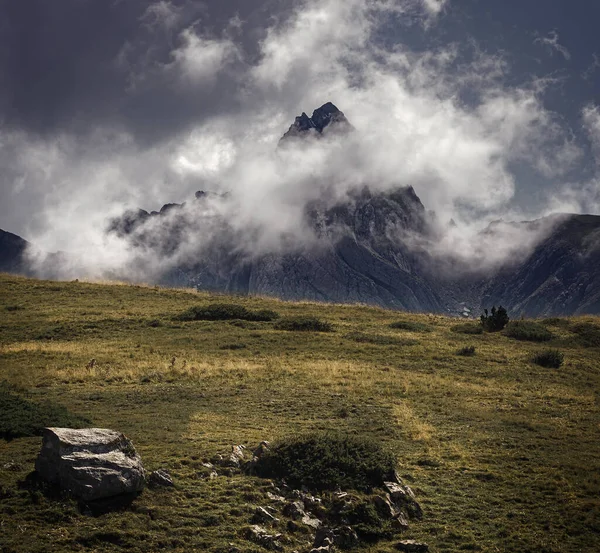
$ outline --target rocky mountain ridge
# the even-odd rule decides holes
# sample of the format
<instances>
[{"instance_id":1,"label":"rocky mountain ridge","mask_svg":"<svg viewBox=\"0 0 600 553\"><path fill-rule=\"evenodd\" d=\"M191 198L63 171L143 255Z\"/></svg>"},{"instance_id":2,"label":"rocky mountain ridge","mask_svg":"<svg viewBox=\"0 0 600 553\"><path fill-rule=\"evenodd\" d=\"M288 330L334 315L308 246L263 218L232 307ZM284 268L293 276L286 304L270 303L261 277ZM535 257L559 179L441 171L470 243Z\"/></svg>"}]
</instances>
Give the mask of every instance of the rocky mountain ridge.
<instances>
[{"instance_id":1,"label":"rocky mountain ridge","mask_svg":"<svg viewBox=\"0 0 600 553\"><path fill-rule=\"evenodd\" d=\"M329 302L357 302L410 311L445 313L468 317L478 315L482 307L503 304L514 315L522 314L537 316L600 313L600 216L566 215L539 221L513 224L514 237L519 241L519 233L546 226L551 230L539 234L539 241L519 257L511 256L509 261L484 271L454 260L451 270L432 255L424 245L438 240L431 218L412 187L401 187L385 192L376 192L366 186L349 192L347 197L334 203L319 200L307 203L304 212L304 224L310 235L309 239L291 242L282 249L251 254L241 245L253 241L253 229L238 230L212 206L226 205L230 195L199 191L191 202L164 205L159 211L131 210L109 222L105 232L126 242L133 253L137 267L151 266L147 259L163 261L164 270L151 274L151 280L164 285L190 287L232 293L269 295L291 300L313 300ZM304 113L298 117L279 143L293 148L294 140L317 139L325 134L341 137L354 129L342 112L332 103L327 103L308 116ZM0 269L11 272L27 272L23 259L28 244L7 232L0 235ZM482 234L492 238L503 224L491 224Z\"/></svg>"}]
</instances>

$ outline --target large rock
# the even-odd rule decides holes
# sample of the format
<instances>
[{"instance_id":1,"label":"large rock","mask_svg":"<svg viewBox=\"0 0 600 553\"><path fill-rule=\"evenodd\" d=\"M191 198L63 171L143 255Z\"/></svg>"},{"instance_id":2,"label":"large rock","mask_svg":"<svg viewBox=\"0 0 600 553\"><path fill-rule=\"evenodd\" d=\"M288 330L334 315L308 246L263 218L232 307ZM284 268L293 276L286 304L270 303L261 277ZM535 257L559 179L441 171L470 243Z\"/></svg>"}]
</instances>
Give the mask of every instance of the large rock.
<instances>
[{"instance_id":1,"label":"large rock","mask_svg":"<svg viewBox=\"0 0 600 553\"><path fill-rule=\"evenodd\" d=\"M145 474L140 457L136 452L131 441L121 433L107 429L90 428L86 429L46 428L43 434L42 448L35 464L36 470L43 479L58 486L76 497L89 501L138 492L143 489L145 482Z\"/></svg>"}]
</instances>

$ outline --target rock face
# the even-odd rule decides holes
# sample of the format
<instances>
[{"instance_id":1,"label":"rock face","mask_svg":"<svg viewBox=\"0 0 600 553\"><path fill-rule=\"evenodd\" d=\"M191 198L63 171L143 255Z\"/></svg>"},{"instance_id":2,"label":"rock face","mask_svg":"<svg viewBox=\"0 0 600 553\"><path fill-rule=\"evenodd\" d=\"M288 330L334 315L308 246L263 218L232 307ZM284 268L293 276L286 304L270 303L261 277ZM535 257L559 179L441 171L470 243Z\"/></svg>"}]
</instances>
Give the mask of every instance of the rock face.
<instances>
[{"instance_id":1,"label":"rock face","mask_svg":"<svg viewBox=\"0 0 600 553\"><path fill-rule=\"evenodd\" d=\"M343 113L333 103L329 102L314 111L312 117L303 112L300 116L296 117L294 122L282 138L282 143L291 138L305 138L305 137L322 135L326 132L347 132L354 129Z\"/></svg>"},{"instance_id":2,"label":"rock face","mask_svg":"<svg viewBox=\"0 0 600 553\"><path fill-rule=\"evenodd\" d=\"M532 254L518 266L504 268L487 283L482 298L482 305L488 306L502 304L515 317L523 313L529 316L564 316L600 313L600 216L588 215L562 215L550 235L536 247Z\"/></svg>"},{"instance_id":3,"label":"rock face","mask_svg":"<svg viewBox=\"0 0 600 553\"><path fill-rule=\"evenodd\" d=\"M122 434L113 430L93 428L86 429L46 428L43 434L42 448L35 464L36 470L43 479L58 486L74 496L87 501L107 498L123 494L133 494L142 490L145 483L145 474L140 457L136 452L131 441Z\"/></svg>"},{"instance_id":4,"label":"rock face","mask_svg":"<svg viewBox=\"0 0 600 553\"><path fill-rule=\"evenodd\" d=\"M26 240L12 233L0 229L0 272L19 273L27 273L27 268L25 260L25 252L29 244Z\"/></svg>"}]
</instances>

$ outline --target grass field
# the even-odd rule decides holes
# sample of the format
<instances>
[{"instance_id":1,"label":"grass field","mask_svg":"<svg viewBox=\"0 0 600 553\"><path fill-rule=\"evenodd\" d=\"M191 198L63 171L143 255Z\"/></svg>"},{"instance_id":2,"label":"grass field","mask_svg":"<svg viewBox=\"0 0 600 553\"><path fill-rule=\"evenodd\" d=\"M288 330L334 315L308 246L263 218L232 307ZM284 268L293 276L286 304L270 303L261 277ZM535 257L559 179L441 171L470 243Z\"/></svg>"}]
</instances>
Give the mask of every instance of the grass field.
<instances>
[{"instance_id":1,"label":"grass field","mask_svg":"<svg viewBox=\"0 0 600 553\"><path fill-rule=\"evenodd\" d=\"M331 430L375 438L394 452L399 472L414 490L425 514L396 539L361 545L361 550L392 551L399 538L428 542L431 551L536 552L596 552L600 550L600 319L592 317L536 321L552 333L552 340L541 342L514 339L502 333L467 334L452 329L462 321L435 315L410 315L371 307L282 302L263 298L234 297L142 286L45 282L0 274L0 391L8 405L23 405L22 410L0 412L0 421L6 439L0 439L0 548L1 552L98 551L261 551L242 535L257 505L268 506L269 481L234 473L211 480L203 478L203 462L237 444L252 446L304 432ZM165 468L174 476L176 489L145 490L128 509L95 517L80 513L75 502L29 490L22 484L32 469L42 440L36 436L14 437L23 411L40 424L52 413L123 432L132 439L148 470ZM190 307L232 302L251 311L270 310L285 318L315 317L332 325L331 333L277 330L277 321L177 320ZM562 351L564 362L557 370L533 364L534 355L549 349ZM291 532L283 541L286 552L310 550L309 536ZM458 350L474 345L474 355L457 355Z\"/></svg>"}]
</instances>

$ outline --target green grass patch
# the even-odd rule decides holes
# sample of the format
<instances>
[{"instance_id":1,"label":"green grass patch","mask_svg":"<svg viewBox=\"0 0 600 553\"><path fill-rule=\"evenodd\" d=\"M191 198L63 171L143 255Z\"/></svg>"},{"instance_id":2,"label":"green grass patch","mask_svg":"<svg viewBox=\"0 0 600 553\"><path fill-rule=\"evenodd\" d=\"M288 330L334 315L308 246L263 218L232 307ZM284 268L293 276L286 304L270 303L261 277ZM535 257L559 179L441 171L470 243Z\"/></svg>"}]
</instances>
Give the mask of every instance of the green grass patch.
<instances>
[{"instance_id":1,"label":"green grass patch","mask_svg":"<svg viewBox=\"0 0 600 553\"><path fill-rule=\"evenodd\" d=\"M479 323L465 323L463 324L455 325L451 327L451 331L457 333L471 335L478 335L483 334L484 330L483 326Z\"/></svg>"},{"instance_id":2,"label":"green grass patch","mask_svg":"<svg viewBox=\"0 0 600 553\"><path fill-rule=\"evenodd\" d=\"M371 438L327 432L291 438L279 441L266 454L261 457L257 468L259 476L283 479L294 487L305 487L311 490L367 490L381 485L386 477L395 470L393 455L377 441Z\"/></svg>"},{"instance_id":3,"label":"green grass patch","mask_svg":"<svg viewBox=\"0 0 600 553\"><path fill-rule=\"evenodd\" d=\"M531 321L515 321L508 323L504 331L505 335L511 338L522 341L543 342L549 341L553 338L553 334L541 324Z\"/></svg>"},{"instance_id":4,"label":"green grass patch","mask_svg":"<svg viewBox=\"0 0 600 553\"><path fill-rule=\"evenodd\" d=\"M360 332L352 332L344 335L344 338L359 343L369 343L379 345L384 345L405 346L418 344L418 341L404 338L400 338L393 336L389 336L377 334L372 334Z\"/></svg>"},{"instance_id":5,"label":"green grass patch","mask_svg":"<svg viewBox=\"0 0 600 553\"><path fill-rule=\"evenodd\" d=\"M72 414L63 406L48 402L44 403L36 403L26 400L12 390L10 386L5 383L0 383L0 438L7 440L23 437L40 436L44 427L50 426L79 428L89 426L90 422L87 418Z\"/></svg>"},{"instance_id":6,"label":"green grass patch","mask_svg":"<svg viewBox=\"0 0 600 553\"><path fill-rule=\"evenodd\" d=\"M306 316L300 317L291 317L283 318L276 322L274 326L275 330L290 331L298 331L329 332L333 332L333 325L316 317Z\"/></svg>"},{"instance_id":7,"label":"green grass patch","mask_svg":"<svg viewBox=\"0 0 600 553\"><path fill-rule=\"evenodd\" d=\"M588 322L574 325L571 329L578 337L581 343L585 347L600 347L600 326Z\"/></svg>"},{"instance_id":8,"label":"green grass patch","mask_svg":"<svg viewBox=\"0 0 600 553\"><path fill-rule=\"evenodd\" d=\"M413 332L431 332L431 328L427 325L422 323L417 322L405 321L395 321L388 326L393 329L399 330L403 330Z\"/></svg>"}]
</instances>

